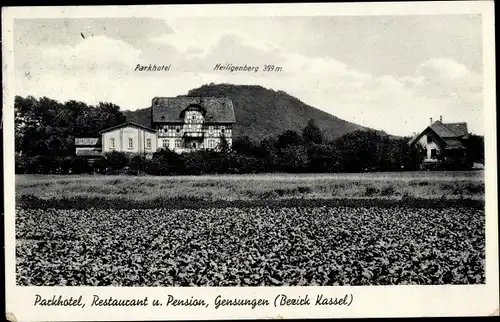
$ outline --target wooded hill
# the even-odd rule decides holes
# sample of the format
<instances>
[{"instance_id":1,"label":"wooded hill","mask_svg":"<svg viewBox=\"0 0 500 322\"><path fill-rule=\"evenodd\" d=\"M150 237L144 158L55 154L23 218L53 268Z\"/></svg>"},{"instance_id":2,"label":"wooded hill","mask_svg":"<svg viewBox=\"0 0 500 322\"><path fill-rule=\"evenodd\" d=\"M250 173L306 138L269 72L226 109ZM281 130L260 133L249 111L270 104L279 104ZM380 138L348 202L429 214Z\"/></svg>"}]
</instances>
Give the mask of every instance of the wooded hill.
<instances>
[{"instance_id":1,"label":"wooded hill","mask_svg":"<svg viewBox=\"0 0 500 322\"><path fill-rule=\"evenodd\" d=\"M270 137L275 137L287 130L301 131L307 124L309 120L313 119L315 123L322 131L325 139L330 140L335 139L345 134L358 130L368 130L368 128L343 120L304 103L298 99L282 91L276 91L259 86L252 85L210 84L188 91L187 96L202 96L229 97L233 102L236 120L233 130L233 138L247 136L257 141ZM134 122L147 126L151 126L150 107L134 111L122 111L128 121Z\"/></svg>"}]
</instances>

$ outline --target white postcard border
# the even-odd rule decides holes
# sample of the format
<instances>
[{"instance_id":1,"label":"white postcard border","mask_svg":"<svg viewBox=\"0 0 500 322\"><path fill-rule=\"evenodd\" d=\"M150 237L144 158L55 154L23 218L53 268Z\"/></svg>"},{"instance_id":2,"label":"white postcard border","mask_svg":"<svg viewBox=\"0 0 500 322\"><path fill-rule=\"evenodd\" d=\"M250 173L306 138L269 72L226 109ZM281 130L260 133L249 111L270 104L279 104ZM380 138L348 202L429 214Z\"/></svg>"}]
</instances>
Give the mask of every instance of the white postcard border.
<instances>
[{"instance_id":1,"label":"white postcard border","mask_svg":"<svg viewBox=\"0 0 500 322\"><path fill-rule=\"evenodd\" d=\"M49 7L2 8L2 47L4 82L3 91L4 107L3 105L5 204L6 309L19 321L54 320L68 321L83 320L169 320L204 319L354 317L472 316L498 314L498 215L496 174L496 115L494 17L493 2L487 1L462 2L392 3L302 4L232 5L145 6ZM145 16L149 17L188 16L269 16L284 15L295 16L340 15L470 14L479 13L483 15L485 153L486 247L486 284L465 286L377 286L355 287L253 287L202 288L92 287L24 287L15 285L15 225L14 124L13 105L15 93L15 83L13 65L13 23L15 18L76 17L118 17ZM177 308L157 307L137 308L89 307L83 308L47 307L33 307L35 294L76 296L83 295L89 303L94 293L104 297L112 295L133 298L143 297L165 299L167 293L185 298L193 295L205 298L210 304L210 308ZM267 298L272 303L276 295L284 293L291 297L309 295L314 302L315 295L320 293L330 296L342 297L346 294L352 294L354 299L351 306L267 307L227 307L215 309L213 304L217 295L222 295L226 298L243 297Z\"/></svg>"}]
</instances>

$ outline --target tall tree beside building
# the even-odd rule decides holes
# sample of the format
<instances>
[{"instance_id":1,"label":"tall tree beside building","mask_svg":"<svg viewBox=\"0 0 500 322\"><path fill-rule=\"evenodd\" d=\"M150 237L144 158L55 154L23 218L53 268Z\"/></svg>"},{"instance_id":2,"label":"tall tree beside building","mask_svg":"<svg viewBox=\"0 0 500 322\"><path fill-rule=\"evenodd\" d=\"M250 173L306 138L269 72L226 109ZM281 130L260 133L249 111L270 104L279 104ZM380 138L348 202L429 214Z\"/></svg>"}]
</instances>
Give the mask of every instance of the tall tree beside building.
<instances>
[{"instance_id":1,"label":"tall tree beside building","mask_svg":"<svg viewBox=\"0 0 500 322\"><path fill-rule=\"evenodd\" d=\"M305 142L307 143L322 144L324 140L322 131L318 127L313 119L310 119L305 127L302 132L302 135Z\"/></svg>"},{"instance_id":2,"label":"tall tree beside building","mask_svg":"<svg viewBox=\"0 0 500 322\"><path fill-rule=\"evenodd\" d=\"M469 139L468 139L466 144L471 156L473 162L480 163L484 165L485 160L484 149L484 136L477 135L473 134L470 134Z\"/></svg>"}]
</instances>

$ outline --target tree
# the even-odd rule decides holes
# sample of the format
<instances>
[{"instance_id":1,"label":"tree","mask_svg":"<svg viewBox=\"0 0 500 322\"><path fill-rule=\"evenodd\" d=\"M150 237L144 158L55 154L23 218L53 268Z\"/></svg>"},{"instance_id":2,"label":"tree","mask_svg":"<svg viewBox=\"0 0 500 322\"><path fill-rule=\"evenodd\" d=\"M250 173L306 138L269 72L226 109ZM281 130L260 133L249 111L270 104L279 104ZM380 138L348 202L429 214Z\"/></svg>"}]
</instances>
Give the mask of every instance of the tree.
<instances>
[{"instance_id":1,"label":"tree","mask_svg":"<svg viewBox=\"0 0 500 322\"><path fill-rule=\"evenodd\" d=\"M304 129L303 128L302 136L305 142L306 143L310 143L319 144L323 143L324 139L322 131L316 125L314 119L309 119L308 123Z\"/></svg>"},{"instance_id":2,"label":"tree","mask_svg":"<svg viewBox=\"0 0 500 322\"><path fill-rule=\"evenodd\" d=\"M313 172L336 172L337 156L335 148L332 144L313 144L307 148L308 164L308 171Z\"/></svg>"},{"instance_id":3,"label":"tree","mask_svg":"<svg viewBox=\"0 0 500 322\"><path fill-rule=\"evenodd\" d=\"M247 136L240 136L242 137L238 137L233 140L232 149L234 151L237 153L247 155L253 155L256 148L256 144Z\"/></svg>"},{"instance_id":4,"label":"tree","mask_svg":"<svg viewBox=\"0 0 500 322\"><path fill-rule=\"evenodd\" d=\"M124 168L127 164L127 156L125 153L116 151L111 151L113 152L108 152L104 154L105 159L106 157L106 162L109 167L114 170L120 170Z\"/></svg>"},{"instance_id":5,"label":"tree","mask_svg":"<svg viewBox=\"0 0 500 322\"><path fill-rule=\"evenodd\" d=\"M220 151L220 152L225 153L229 153L230 149L229 143L224 134L221 134L220 137L220 142L218 147Z\"/></svg>"},{"instance_id":6,"label":"tree","mask_svg":"<svg viewBox=\"0 0 500 322\"><path fill-rule=\"evenodd\" d=\"M300 135L295 131L291 130L287 130L278 136L277 148L280 150L284 149L290 146L294 146L301 145L304 143L302 136Z\"/></svg>"},{"instance_id":7,"label":"tree","mask_svg":"<svg viewBox=\"0 0 500 322\"><path fill-rule=\"evenodd\" d=\"M270 137L269 138L263 139L260 143L261 158L264 160L264 171L271 172L275 171L277 169L278 163L277 138Z\"/></svg>"},{"instance_id":8,"label":"tree","mask_svg":"<svg viewBox=\"0 0 500 322\"><path fill-rule=\"evenodd\" d=\"M410 146L411 145L406 144L402 146L403 150L403 169L411 171L420 170L421 166L426 154L426 150L424 146L420 143L415 144Z\"/></svg>"},{"instance_id":9,"label":"tree","mask_svg":"<svg viewBox=\"0 0 500 322\"><path fill-rule=\"evenodd\" d=\"M149 162L149 166L153 167L149 171L160 175L173 174L180 174L184 172L185 168L185 156L178 154L171 150L167 148L163 148L154 153L153 152L152 162Z\"/></svg>"},{"instance_id":10,"label":"tree","mask_svg":"<svg viewBox=\"0 0 500 322\"><path fill-rule=\"evenodd\" d=\"M135 170L140 171L144 169L144 164L145 158L144 156L139 154L134 154L136 155L133 155L130 162L131 168Z\"/></svg>"},{"instance_id":11,"label":"tree","mask_svg":"<svg viewBox=\"0 0 500 322\"><path fill-rule=\"evenodd\" d=\"M485 156L484 155L484 136L477 135L470 133L469 138L466 142L466 146L470 155L472 162L480 163L484 165Z\"/></svg>"},{"instance_id":12,"label":"tree","mask_svg":"<svg viewBox=\"0 0 500 322\"><path fill-rule=\"evenodd\" d=\"M295 173L298 172L304 172L307 168L308 163L307 152L306 148L302 145L291 145L282 150L281 154L279 158L279 167L282 171Z\"/></svg>"},{"instance_id":13,"label":"tree","mask_svg":"<svg viewBox=\"0 0 500 322\"><path fill-rule=\"evenodd\" d=\"M71 166L72 173L77 174L86 173L90 171L89 165L87 159L83 157L78 156L74 158Z\"/></svg>"}]
</instances>

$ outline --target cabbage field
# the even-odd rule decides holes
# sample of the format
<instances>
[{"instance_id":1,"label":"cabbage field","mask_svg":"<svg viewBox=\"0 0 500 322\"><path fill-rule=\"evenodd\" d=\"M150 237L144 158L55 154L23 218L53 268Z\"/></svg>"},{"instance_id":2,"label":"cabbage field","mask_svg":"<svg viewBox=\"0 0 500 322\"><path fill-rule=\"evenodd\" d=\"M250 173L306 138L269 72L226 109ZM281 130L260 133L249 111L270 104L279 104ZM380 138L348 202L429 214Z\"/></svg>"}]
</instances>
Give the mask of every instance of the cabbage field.
<instances>
[{"instance_id":1,"label":"cabbage field","mask_svg":"<svg viewBox=\"0 0 500 322\"><path fill-rule=\"evenodd\" d=\"M356 205L298 206L208 207L196 209L169 209L165 208L143 209L66 209L17 207L16 212L17 285L58 286L84 285L93 286L238 286L327 285L476 284L485 282L485 213L482 207L462 205L441 207L409 206L402 203L384 207Z\"/></svg>"}]
</instances>

